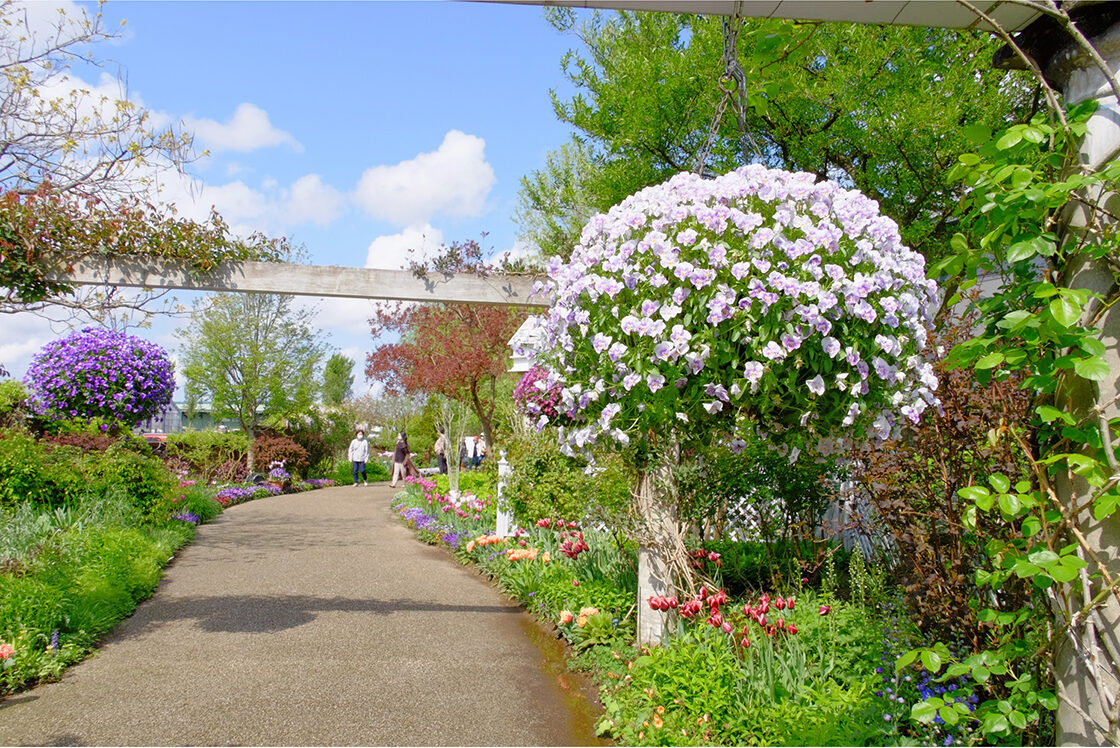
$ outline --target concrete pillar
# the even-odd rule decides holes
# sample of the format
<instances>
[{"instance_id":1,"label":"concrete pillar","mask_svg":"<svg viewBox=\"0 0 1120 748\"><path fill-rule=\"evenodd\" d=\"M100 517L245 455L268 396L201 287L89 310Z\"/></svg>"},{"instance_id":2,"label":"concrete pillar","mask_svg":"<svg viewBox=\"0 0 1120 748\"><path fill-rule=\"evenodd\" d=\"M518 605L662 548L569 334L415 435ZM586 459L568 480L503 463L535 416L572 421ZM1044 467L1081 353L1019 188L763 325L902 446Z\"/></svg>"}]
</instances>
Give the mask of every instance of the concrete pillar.
<instances>
[{"instance_id":1,"label":"concrete pillar","mask_svg":"<svg viewBox=\"0 0 1120 748\"><path fill-rule=\"evenodd\" d=\"M1120 650L1120 605L1110 596L1094 614L1076 626L1076 640L1064 636L1059 643L1055 659L1059 696L1056 741L1059 745L1120 745L1117 719L1120 678L1117 667ZM1080 149L1081 160L1095 170L1116 157L1120 149L1120 107L1105 76L1073 42L1052 57L1045 68L1048 79L1063 92L1067 105L1095 98L1099 104ZM1110 403L1104 411L1108 419L1120 418L1120 408L1114 401L1120 393L1120 304L1103 314L1099 324L1110 370L1108 378L1097 385L1077 377L1066 405L1077 418L1085 417L1100 403ZM1079 524L1101 565L1088 558L1087 574L1069 587L1073 610L1059 613L1060 623L1101 589L1101 580L1090 578L1103 567L1114 576L1120 576L1120 517L1114 515L1097 522L1087 508L1079 518ZM1082 256L1073 258L1064 271L1066 286L1085 289L1107 296L1117 291L1115 273L1103 262ZM1120 70L1120 23L1091 39L1114 73ZM1070 211L1067 226L1073 232L1092 232L1088 212L1082 208ZM1064 501L1080 501L1089 489L1082 481L1060 485ZM1118 200L1115 194L1091 195L1117 215ZM1094 301L1089 314L1099 313L1100 305ZM1112 441L1118 443L1115 428Z\"/></svg>"},{"instance_id":2,"label":"concrete pillar","mask_svg":"<svg viewBox=\"0 0 1120 748\"><path fill-rule=\"evenodd\" d=\"M636 513L642 523L639 538L637 620L637 640L640 645L652 646L663 642L670 617L670 612L653 610L648 603L650 597L674 594L674 583L681 583L681 579L673 580L674 556L683 561L687 555L678 529L677 514L677 497L674 469L679 462L679 446L673 439L660 446L662 451L657 462L648 466L642 471L637 496ZM683 572L678 566L677 577Z\"/></svg>"}]
</instances>

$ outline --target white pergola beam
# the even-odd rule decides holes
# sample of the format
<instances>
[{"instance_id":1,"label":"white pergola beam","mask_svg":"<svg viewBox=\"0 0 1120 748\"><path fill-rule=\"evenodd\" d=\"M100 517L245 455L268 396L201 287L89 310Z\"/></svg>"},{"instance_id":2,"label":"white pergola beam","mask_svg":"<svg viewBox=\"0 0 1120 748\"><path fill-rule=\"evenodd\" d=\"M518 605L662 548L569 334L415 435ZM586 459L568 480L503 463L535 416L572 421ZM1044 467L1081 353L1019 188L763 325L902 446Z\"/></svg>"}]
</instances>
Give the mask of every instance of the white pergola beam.
<instances>
[{"instance_id":1,"label":"white pergola beam","mask_svg":"<svg viewBox=\"0 0 1120 748\"><path fill-rule=\"evenodd\" d=\"M272 293L322 297L355 298L420 302L452 302L539 307L547 306L547 299L531 296L536 277L494 273L486 275L433 273L423 280L409 271L265 262L227 262L213 270L205 272L194 271L185 264L171 261L86 258L73 264L73 270L53 274L52 280L83 285L108 285L140 288L227 292Z\"/></svg>"},{"instance_id":2,"label":"white pergola beam","mask_svg":"<svg viewBox=\"0 0 1120 748\"><path fill-rule=\"evenodd\" d=\"M994 31L972 11L954 0L475 0L483 2L612 10L630 10L780 19L972 29ZM973 4L1009 31L1021 30L1042 15L1036 10L1009 0L974 0Z\"/></svg>"}]
</instances>

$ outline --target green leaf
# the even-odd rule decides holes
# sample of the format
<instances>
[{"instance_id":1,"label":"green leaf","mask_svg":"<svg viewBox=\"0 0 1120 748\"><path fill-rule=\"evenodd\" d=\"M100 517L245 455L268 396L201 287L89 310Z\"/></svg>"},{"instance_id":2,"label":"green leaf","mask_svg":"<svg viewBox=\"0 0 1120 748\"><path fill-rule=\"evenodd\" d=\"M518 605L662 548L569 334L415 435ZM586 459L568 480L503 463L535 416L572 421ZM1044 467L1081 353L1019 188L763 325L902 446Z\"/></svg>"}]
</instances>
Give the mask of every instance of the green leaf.
<instances>
[{"instance_id":1,"label":"green leaf","mask_svg":"<svg viewBox=\"0 0 1120 748\"><path fill-rule=\"evenodd\" d=\"M1024 715L1017 710L1013 710L1008 716L1008 721L1017 729L1021 730L1025 729L1027 725L1027 721Z\"/></svg>"},{"instance_id":2,"label":"green leaf","mask_svg":"<svg viewBox=\"0 0 1120 748\"><path fill-rule=\"evenodd\" d=\"M926 669L933 673L937 673L940 669L942 662L940 655L936 652L932 650L926 650L921 653L921 662Z\"/></svg>"},{"instance_id":3,"label":"green leaf","mask_svg":"<svg viewBox=\"0 0 1120 748\"><path fill-rule=\"evenodd\" d=\"M1115 493L1109 493L1101 496L1095 501L1092 509L1094 518L1099 521L1104 519L1114 513L1120 504L1120 496Z\"/></svg>"},{"instance_id":4,"label":"green leaf","mask_svg":"<svg viewBox=\"0 0 1120 748\"><path fill-rule=\"evenodd\" d=\"M1074 364L1074 370L1079 376L1092 381L1103 382L1108 377L1110 369L1106 361L1101 356L1090 356L1092 357L1077 359Z\"/></svg>"},{"instance_id":5,"label":"green leaf","mask_svg":"<svg viewBox=\"0 0 1120 748\"><path fill-rule=\"evenodd\" d=\"M912 650L905 653L897 660L895 666L897 672L901 670L915 661L919 654L918 650Z\"/></svg>"},{"instance_id":6,"label":"green leaf","mask_svg":"<svg viewBox=\"0 0 1120 748\"><path fill-rule=\"evenodd\" d=\"M978 155L971 153L960 154L958 159L961 164L965 166L974 166L982 161Z\"/></svg>"},{"instance_id":7,"label":"green leaf","mask_svg":"<svg viewBox=\"0 0 1120 748\"><path fill-rule=\"evenodd\" d=\"M951 706L947 706L939 710L939 714L943 720L948 725L954 725L958 723L961 715L956 709Z\"/></svg>"},{"instance_id":8,"label":"green leaf","mask_svg":"<svg viewBox=\"0 0 1120 748\"><path fill-rule=\"evenodd\" d=\"M1004 493L998 497L998 502L1001 510L1006 514L1010 516L1016 516L1021 508L1020 502L1016 495Z\"/></svg>"},{"instance_id":9,"label":"green leaf","mask_svg":"<svg viewBox=\"0 0 1120 748\"><path fill-rule=\"evenodd\" d=\"M1060 562L1060 557L1055 553L1048 549L1043 549L1030 554L1028 558L1030 562L1044 568L1051 566Z\"/></svg>"},{"instance_id":10,"label":"green leaf","mask_svg":"<svg viewBox=\"0 0 1120 748\"><path fill-rule=\"evenodd\" d=\"M1044 423L1051 423L1056 420L1060 420L1069 425L1073 425L1075 422L1073 416L1064 410L1047 405L1041 405L1036 408L1036 411Z\"/></svg>"},{"instance_id":11,"label":"green leaf","mask_svg":"<svg viewBox=\"0 0 1120 748\"><path fill-rule=\"evenodd\" d=\"M982 665L977 665L972 668L971 673L973 679L980 683L986 683L990 677L991 673L989 669Z\"/></svg>"},{"instance_id":12,"label":"green leaf","mask_svg":"<svg viewBox=\"0 0 1120 748\"><path fill-rule=\"evenodd\" d=\"M989 477L989 484L998 492L1003 493L1009 491L1011 484L1010 480L1004 474L996 473Z\"/></svg>"},{"instance_id":13,"label":"green leaf","mask_svg":"<svg viewBox=\"0 0 1120 748\"><path fill-rule=\"evenodd\" d=\"M1022 133L1017 129L1012 129L1007 132L997 140L996 147L1000 150L1006 150L1018 144L1022 139Z\"/></svg>"},{"instance_id":14,"label":"green leaf","mask_svg":"<svg viewBox=\"0 0 1120 748\"><path fill-rule=\"evenodd\" d=\"M994 368L1004 361L1004 355L1000 352L997 351L989 354L983 357L976 362L975 367L977 369L984 370Z\"/></svg>"},{"instance_id":15,"label":"green leaf","mask_svg":"<svg viewBox=\"0 0 1120 748\"><path fill-rule=\"evenodd\" d=\"M911 718L919 722L927 723L931 723L937 715L937 709L927 702L923 701L913 705L911 712Z\"/></svg>"},{"instance_id":16,"label":"green leaf","mask_svg":"<svg viewBox=\"0 0 1120 748\"><path fill-rule=\"evenodd\" d=\"M1058 705L1058 700L1052 692L1048 691L1038 691L1038 702L1045 708L1052 711L1057 709Z\"/></svg>"},{"instance_id":17,"label":"green leaf","mask_svg":"<svg viewBox=\"0 0 1120 748\"><path fill-rule=\"evenodd\" d=\"M1049 304L1049 309L1051 314L1058 323L1067 328L1075 324L1081 316L1081 305L1074 299L1065 296L1056 299Z\"/></svg>"}]
</instances>

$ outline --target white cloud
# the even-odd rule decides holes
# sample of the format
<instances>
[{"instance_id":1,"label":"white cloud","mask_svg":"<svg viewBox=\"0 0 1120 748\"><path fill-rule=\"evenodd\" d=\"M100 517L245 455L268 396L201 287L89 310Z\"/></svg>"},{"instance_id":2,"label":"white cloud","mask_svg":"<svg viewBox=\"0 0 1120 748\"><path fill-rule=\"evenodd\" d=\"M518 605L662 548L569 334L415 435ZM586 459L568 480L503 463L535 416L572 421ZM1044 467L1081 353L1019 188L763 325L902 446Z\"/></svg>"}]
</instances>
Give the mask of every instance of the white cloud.
<instances>
[{"instance_id":1,"label":"white cloud","mask_svg":"<svg viewBox=\"0 0 1120 748\"><path fill-rule=\"evenodd\" d=\"M213 205L236 233L245 234L257 231L275 235L285 233L295 226L310 223L321 226L328 225L340 216L345 203L344 196L336 189L324 183L318 174L306 174L287 186L278 185L274 180L264 180L259 187L252 187L240 179L218 185L183 178L175 174L165 173L160 175L160 197L162 201L174 204L184 217L201 221L207 218Z\"/></svg>"},{"instance_id":2,"label":"white cloud","mask_svg":"<svg viewBox=\"0 0 1120 748\"><path fill-rule=\"evenodd\" d=\"M541 257L541 248L534 243L519 239L516 240L511 248L495 254L490 261L493 264L499 264L504 261L515 262L520 260L537 259Z\"/></svg>"},{"instance_id":3,"label":"white cloud","mask_svg":"<svg viewBox=\"0 0 1120 748\"><path fill-rule=\"evenodd\" d=\"M402 269L412 260L420 261L429 257L437 251L443 242L443 236L440 230L426 223L419 226L411 226L396 234L380 236L372 241L368 247L365 268Z\"/></svg>"},{"instance_id":4,"label":"white cloud","mask_svg":"<svg viewBox=\"0 0 1120 748\"><path fill-rule=\"evenodd\" d=\"M235 151L244 152L276 146L286 146L300 153L304 147L289 133L273 126L266 111L250 103L241 103L236 109L232 118L225 123L220 123L215 120L206 118L184 117L184 124L195 134L197 142L211 151Z\"/></svg>"},{"instance_id":5,"label":"white cloud","mask_svg":"<svg viewBox=\"0 0 1120 748\"><path fill-rule=\"evenodd\" d=\"M399 226L411 226L430 220L438 212L459 218L482 215L491 189L496 182L495 173L484 157L485 140L456 130L450 130L436 151L424 153L392 166L379 165L366 170L358 182L354 195L356 201L372 216Z\"/></svg>"}]
</instances>

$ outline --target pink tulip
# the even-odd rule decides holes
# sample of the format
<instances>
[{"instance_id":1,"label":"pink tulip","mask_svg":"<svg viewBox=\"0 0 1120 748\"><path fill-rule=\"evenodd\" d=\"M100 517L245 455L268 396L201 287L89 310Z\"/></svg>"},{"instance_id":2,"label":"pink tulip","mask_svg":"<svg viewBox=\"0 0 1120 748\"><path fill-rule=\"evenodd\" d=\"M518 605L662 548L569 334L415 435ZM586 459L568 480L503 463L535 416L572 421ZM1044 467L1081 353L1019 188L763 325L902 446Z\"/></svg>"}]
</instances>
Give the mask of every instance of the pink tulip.
<instances>
[{"instance_id":1,"label":"pink tulip","mask_svg":"<svg viewBox=\"0 0 1120 748\"><path fill-rule=\"evenodd\" d=\"M821 605L818 612L820 616L825 616L829 614L832 608L828 605Z\"/></svg>"},{"instance_id":2,"label":"pink tulip","mask_svg":"<svg viewBox=\"0 0 1120 748\"><path fill-rule=\"evenodd\" d=\"M786 603L784 599L780 597L777 597L774 603L774 607L779 610L784 610L786 606Z\"/></svg>"},{"instance_id":3,"label":"pink tulip","mask_svg":"<svg viewBox=\"0 0 1120 748\"><path fill-rule=\"evenodd\" d=\"M786 601L786 605L789 611L794 610L795 606L795 597L789 597Z\"/></svg>"},{"instance_id":4,"label":"pink tulip","mask_svg":"<svg viewBox=\"0 0 1120 748\"><path fill-rule=\"evenodd\" d=\"M798 628L794 624L790 624L785 627L788 634L798 634Z\"/></svg>"},{"instance_id":5,"label":"pink tulip","mask_svg":"<svg viewBox=\"0 0 1120 748\"><path fill-rule=\"evenodd\" d=\"M725 633L730 634L733 632L733 627L729 622L723 621L721 628Z\"/></svg>"},{"instance_id":6,"label":"pink tulip","mask_svg":"<svg viewBox=\"0 0 1120 748\"><path fill-rule=\"evenodd\" d=\"M749 638L745 637L740 642L741 646L745 648L749 648L751 644Z\"/></svg>"}]
</instances>

